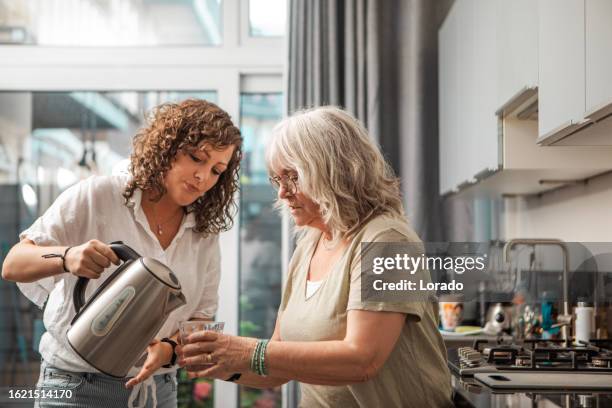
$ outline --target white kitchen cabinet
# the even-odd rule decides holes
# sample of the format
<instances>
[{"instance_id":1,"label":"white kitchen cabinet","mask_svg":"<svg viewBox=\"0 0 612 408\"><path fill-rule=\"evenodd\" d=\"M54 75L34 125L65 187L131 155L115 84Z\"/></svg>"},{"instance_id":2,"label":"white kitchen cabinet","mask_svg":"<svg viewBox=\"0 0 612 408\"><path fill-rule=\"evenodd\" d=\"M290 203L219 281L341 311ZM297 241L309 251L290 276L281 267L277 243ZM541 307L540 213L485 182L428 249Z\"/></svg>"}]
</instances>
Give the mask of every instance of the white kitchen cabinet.
<instances>
[{"instance_id":1,"label":"white kitchen cabinet","mask_svg":"<svg viewBox=\"0 0 612 408\"><path fill-rule=\"evenodd\" d=\"M612 147L580 146L543 147L536 144L543 133L583 126L585 111L585 0L539 0L537 8L530 0L456 0L439 31L440 193L459 192L466 195L496 197L502 194L536 194L570 183L576 183L612 169ZM606 134L606 127L590 125L588 131Z\"/></svg>"},{"instance_id":2,"label":"white kitchen cabinet","mask_svg":"<svg viewBox=\"0 0 612 408\"><path fill-rule=\"evenodd\" d=\"M585 109L585 66L584 62L585 44L585 0L539 0L539 34L538 38L539 72L539 136L543 138L576 125L583 121Z\"/></svg>"},{"instance_id":3,"label":"white kitchen cabinet","mask_svg":"<svg viewBox=\"0 0 612 408\"><path fill-rule=\"evenodd\" d=\"M466 90L465 96L471 103L471 118L467 118L471 145L468 158L468 171L473 176L486 172L497 170L501 163L498 146L498 119L495 113L497 100L497 77L490 74L498 72L497 45L497 19L499 2L488 0L475 0L472 5L473 9L470 14L472 19L469 24L472 37L470 44L465 44L472 50L472 57L469 64L471 84L470 88Z\"/></svg>"},{"instance_id":4,"label":"white kitchen cabinet","mask_svg":"<svg viewBox=\"0 0 612 408\"><path fill-rule=\"evenodd\" d=\"M453 153L459 148L462 141L460 136L463 131L460 127L460 122L459 96L461 92L460 88L465 85L460 80L462 69L462 63L466 58L462 55L461 44L462 35L458 10L449 14L439 32L440 44L439 65L440 69L439 100L440 119L439 132L444 141L440 146L440 187L442 191L450 190L461 182L461 165L460 158Z\"/></svg>"},{"instance_id":5,"label":"white kitchen cabinet","mask_svg":"<svg viewBox=\"0 0 612 408\"><path fill-rule=\"evenodd\" d=\"M612 105L612 82L611 78L612 70L612 0L585 0L585 19L586 25L585 36L585 59L586 79L585 84L586 112L587 116L607 106Z\"/></svg>"},{"instance_id":6,"label":"white kitchen cabinet","mask_svg":"<svg viewBox=\"0 0 612 408\"><path fill-rule=\"evenodd\" d=\"M440 161L440 190L442 194L455 190L461 185L473 181L476 174L497 169L499 161L498 147L496 139L497 131L497 119L495 114L496 94L497 89L496 76L490 74L496 72L496 44L495 28L498 2L486 0L456 0L452 7L439 32L439 55Z\"/></svg>"},{"instance_id":7,"label":"white kitchen cabinet","mask_svg":"<svg viewBox=\"0 0 612 408\"><path fill-rule=\"evenodd\" d=\"M498 24L497 37L498 84L497 109L505 106L522 93L526 89L535 89L538 84L538 11L534 4L533 0L499 0L498 15L496 19Z\"/></svg>"},{"instance_id":8,"label":"white kitchen cabinet","mask_svg":"<svg viewBox=\"0 0 612 408\"><path fill-rule=\"evenodd\" d=\"M604 146L612 146L612 84L609 77L612 67L612 0L539 0L540 18L539 118L540 122L538 143L542 145L569 146L593 145Z\"/></svg>"}]
</instances>

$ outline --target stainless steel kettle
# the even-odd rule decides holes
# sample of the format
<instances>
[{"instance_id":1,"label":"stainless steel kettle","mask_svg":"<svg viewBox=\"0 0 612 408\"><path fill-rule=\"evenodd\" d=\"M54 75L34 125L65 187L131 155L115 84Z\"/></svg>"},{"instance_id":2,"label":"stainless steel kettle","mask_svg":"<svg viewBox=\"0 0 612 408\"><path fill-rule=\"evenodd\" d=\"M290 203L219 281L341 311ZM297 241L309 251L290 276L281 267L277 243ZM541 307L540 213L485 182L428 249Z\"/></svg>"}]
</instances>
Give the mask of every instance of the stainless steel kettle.
<instances>
[{"instance_id":1,"label":"stainless steel kettle","mask_svg":"<svg viewBox=\"0 0 612 408\"><path fill-rule=\"evenodd\" d=\"M130 369L142 356L151 340L153 339L172 311L186 303L179 281L169 268L155 259L142 257L131 248L120 242L110 243L111 248L124 263L111 274L96 290L87 302L85 302L85 290L89 279L80 277L73 291L73 301L76 314L67 333L68 342L77 354L98 370L113 377L125 377Z\"/></svg>"}]
</instances>

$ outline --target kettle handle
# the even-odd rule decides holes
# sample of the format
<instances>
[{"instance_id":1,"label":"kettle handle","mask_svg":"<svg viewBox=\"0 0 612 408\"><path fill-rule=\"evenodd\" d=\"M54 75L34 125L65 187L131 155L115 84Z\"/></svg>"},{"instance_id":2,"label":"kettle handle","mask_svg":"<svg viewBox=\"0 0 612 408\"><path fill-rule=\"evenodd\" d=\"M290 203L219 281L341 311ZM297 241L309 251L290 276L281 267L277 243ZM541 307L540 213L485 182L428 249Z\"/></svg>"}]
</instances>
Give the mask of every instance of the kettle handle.
<instances>
[{"instance_id":1,"label":"kettle handle","mask_svg":"<svg viewBox=\"0 0 612 408\"><path fill-rule=\"evenodd\" d=\"M73 290L73 303L77 316L85 303L85 291L90 278L80 277L79 278ZM135 250L125 244L121 241L114 241L116 242L111 242L109 246L122 261L127 262L138 259L141 257ZM118 268L114 273L105 280L92 297L93 298L117 276L116 272L123 268Z\"/></svg>"}]
</instances>

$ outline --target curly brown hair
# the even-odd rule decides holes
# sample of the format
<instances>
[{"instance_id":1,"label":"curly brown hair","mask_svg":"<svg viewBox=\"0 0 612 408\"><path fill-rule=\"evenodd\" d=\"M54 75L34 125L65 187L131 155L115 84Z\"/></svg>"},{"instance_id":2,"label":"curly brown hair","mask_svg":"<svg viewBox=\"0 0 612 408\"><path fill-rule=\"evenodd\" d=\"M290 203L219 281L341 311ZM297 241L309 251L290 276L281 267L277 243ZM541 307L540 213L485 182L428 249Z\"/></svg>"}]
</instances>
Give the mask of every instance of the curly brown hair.
<instances>
[{"instance_id":1,"label":"curly brown hair","mask_svg":"<svg viewBox=\"0 0 612 408\"><path fill-rule=\"evenodd\" d=\"M171 168L178 152L183 149L198 148L203 141L216 149L222 149L231 145L236 146L226 169L212 188L190 205L184 208L186 213L194 212L196 221L195 232L207 234L215 234L230 229L233 223L236 207L233 197L239 186L239 168L242 155L242 138L239 130L232 122L229 114L214 104L205 100L189 99L178 103L164 103L154 108L146 117L146 125L138 130L133 140L133 151L130 157L130 170L132 178L126 186L123 195L127 203L137 188L152 191L152 200L157 201L167 192L163 183L165 175Z\"/></svg>"}]
</instances>

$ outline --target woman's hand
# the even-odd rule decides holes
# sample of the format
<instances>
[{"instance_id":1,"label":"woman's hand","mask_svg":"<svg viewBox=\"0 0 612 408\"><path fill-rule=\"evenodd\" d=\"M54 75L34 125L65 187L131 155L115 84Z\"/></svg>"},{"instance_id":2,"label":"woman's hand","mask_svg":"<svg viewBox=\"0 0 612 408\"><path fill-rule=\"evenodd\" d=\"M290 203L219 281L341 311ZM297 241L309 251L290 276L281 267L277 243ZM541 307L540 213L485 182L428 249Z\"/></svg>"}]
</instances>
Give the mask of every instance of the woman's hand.
<instances>
[{"instance_id":1,"label":"woman's hand","mask_svg":"<svg viewBox=\"0 0 612 408\"><path fill-rule=\"evenodd\" d=\"M213 379L226 380L231 377L235 373L231 372L224 372L219 368L212 373L205 376L199 374L210 368L214 365L213 363L205 364L192 365L188 365L184 363L184 355L182 347L185 345L178 344L175 349L175 351L177 354L178 358L177 362L181 367L186 369L188 377L192 379L199 377ZM182 360L183 364L180 364Z\"/></svg>"},{"instance_id":2,"label":"woman's hand","mask_svg":"<svg viewBox=\"0 0 612 408\"><path fill-rule=\"evenodd\" d=\"M94 279L99 278L104 269L109 267L112 263L119 266L120 260L113 250L109 246L98 240L91 240L83 244L70 248L65 257L65 266L72 275Z\"/></svg>"},{"instance_id":3,"label":"woman's hand","mask_svg":"<svg viewBox=\"0 0 612 408\"><path fill-rule=\"evenodd\" d=\"M187 343L177 348L180 367L187 366L191 376L212 378L227 379L235 372L247 372L250 368L251 356L257 343L257 339L228 335L211 331L201 331L192 334L187 338Z\"/></svg>"},{"instance_id":4,"label":"woman's hand","mask_svg":"<svg viewBox=\"0 0 612 408\"><path fill-rule=\"evenodd\" d=\"M141 370L136 377L133 378L126 383L126 388L130 389L139 383L145 380L161 367L171 361L172 355L172 346L168 343L155 339L149 344L147 351L147 358Z\"/></svg>"}]
</instances>

